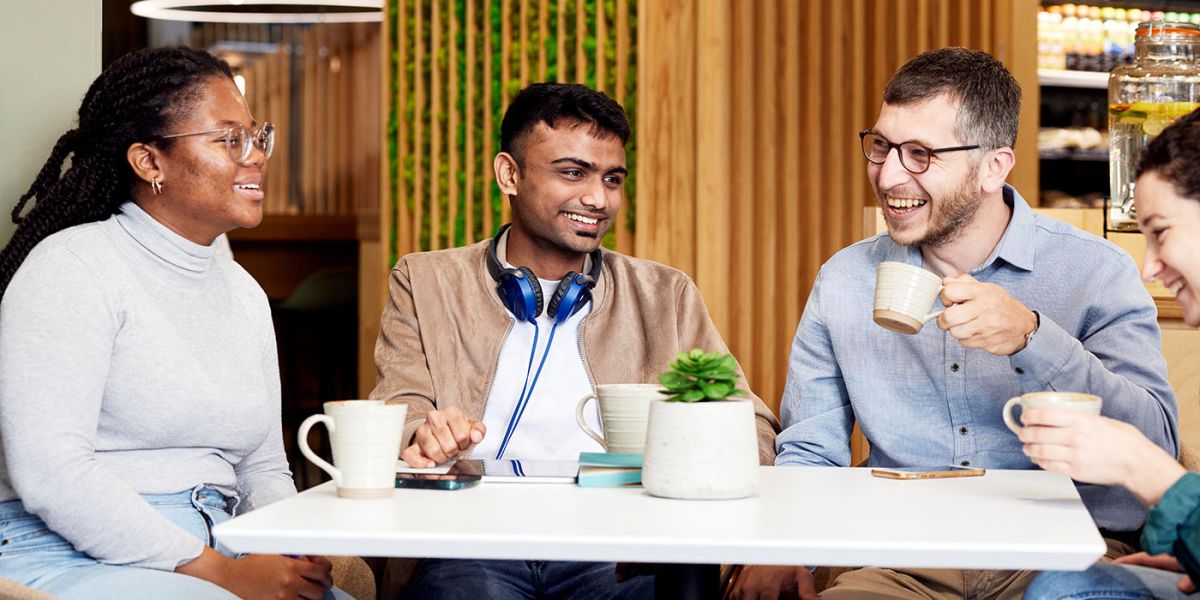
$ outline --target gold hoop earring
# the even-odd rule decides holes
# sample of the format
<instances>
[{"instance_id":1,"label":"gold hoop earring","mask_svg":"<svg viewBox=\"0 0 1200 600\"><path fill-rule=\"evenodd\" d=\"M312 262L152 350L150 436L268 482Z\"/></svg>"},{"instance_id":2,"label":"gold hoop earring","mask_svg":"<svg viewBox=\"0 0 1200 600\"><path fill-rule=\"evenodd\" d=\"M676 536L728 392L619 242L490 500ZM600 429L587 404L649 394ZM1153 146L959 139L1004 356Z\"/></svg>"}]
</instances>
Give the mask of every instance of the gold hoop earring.
<instances>
[{"instance_id":1,"label":"gold hoop earring","mask_svg":"<svg viewBox=\"0 0 1200 600\"><path fill-rule=\"evenodd\" d=\"M150 183L150 186L154 195L156 196L161 195L162 191L162 185L160 182L158 177L153 177Z\"/></svg>"}]
</instances>

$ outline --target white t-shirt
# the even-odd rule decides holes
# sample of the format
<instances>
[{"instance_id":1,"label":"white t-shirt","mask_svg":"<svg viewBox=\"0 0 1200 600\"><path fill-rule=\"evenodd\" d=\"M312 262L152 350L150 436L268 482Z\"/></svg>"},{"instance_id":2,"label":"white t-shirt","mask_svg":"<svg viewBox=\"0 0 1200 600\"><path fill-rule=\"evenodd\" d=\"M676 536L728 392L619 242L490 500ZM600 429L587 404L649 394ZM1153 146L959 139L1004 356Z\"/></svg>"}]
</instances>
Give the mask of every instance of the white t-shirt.
<instances>
[{"instance_id":1,"label":"white t-shirt","mask_svg":"<svg viewBox=\"0 0 1200 600\"><path fill-rule=\"evenodd\" d=\"M535 385L534 378L550 340L553 319L544 313L537 317L537 347L530 365L530 354L534 343L535 327L527 322L515 322L501 349L496 375L485 406L483 421L487 428L485 439L472 451L471 458L491 460L497 458L497 452L505 436L529 369L529 384L535 387L501 458L510 459L576 460L580 451L603 451L602 447L582 431L576 421L576 407L580 399L592 392L592 386L584 366L579 331L581 323L593 306L590 302L557 328L549 352ZM585 420L593 430L602 433L596 401L590 401L584 411ZM559 281L540 279L545 307L553 297Z\"/></svg>"}]
</instances>

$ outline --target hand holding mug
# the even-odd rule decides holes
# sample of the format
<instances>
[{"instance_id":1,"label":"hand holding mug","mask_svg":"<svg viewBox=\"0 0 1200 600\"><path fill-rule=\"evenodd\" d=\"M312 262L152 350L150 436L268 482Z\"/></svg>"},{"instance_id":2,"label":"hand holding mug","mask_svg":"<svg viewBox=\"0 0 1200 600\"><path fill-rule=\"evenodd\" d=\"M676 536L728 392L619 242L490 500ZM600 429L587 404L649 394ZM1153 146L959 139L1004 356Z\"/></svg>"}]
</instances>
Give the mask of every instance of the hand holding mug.
<instances>
[{"instance_id":1,"label":"hand holding mug","mask_svg":"<svg viewBox=\"0 0 1200 600\"><path fill-rule=\"evenodd\" d=\"M456 407L450 407L445 409L428 411L424 421L415 431L413 443L403 450L401 457L407 464L415 468L429 468L452 459L467 456L473 447L483 440L486 433L486 427L481 421L468 419L462 411Z\"/></svg>"},{"instance_id":2,"label":"hand holding mug","mask_svg":"<svg viewBox=\"0 0 1200 600\"><path fill-rule=\"evenodd\" d=\"M1048 407L1027 409L1020 415L1024 425L1019 434L1024 453L1036 464L1046 470L1066 475L1077 481L1105 485L1123 485L1147 505L1157 503L1168 488L1186 472L1173 458L1148 439L1133 425L1098 415L1079 411Z\"/></svg>"},{"instance_id":3,"label":"hand holding mug","mask_svg":"<svg viewBox=\"0 0 1200 600\"><path fill-rule=\"evenodd\" d=\"M981 349L996 356L1009 356L1025 348L1028 335L1034 332L1038 325L1038 317L1030 309L1014 298L1003 288L996 284L979 282L968 274L963 274L956 277L944 277L941 298L946 308L937 321L937 326L957 339L964 347Z\"/></svg>"}]
</instances>

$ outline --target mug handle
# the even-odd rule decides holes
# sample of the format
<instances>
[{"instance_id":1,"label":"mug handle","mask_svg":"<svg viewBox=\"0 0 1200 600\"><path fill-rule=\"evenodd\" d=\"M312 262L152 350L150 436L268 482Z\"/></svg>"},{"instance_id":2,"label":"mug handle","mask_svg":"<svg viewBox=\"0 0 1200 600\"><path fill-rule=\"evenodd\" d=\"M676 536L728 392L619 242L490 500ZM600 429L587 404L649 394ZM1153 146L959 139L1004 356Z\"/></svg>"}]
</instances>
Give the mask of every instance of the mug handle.
<instances>
[{"instance_id":1,"label":"mug handle","mask_svg":"<svg viewBox=\"0 0 1200 600\"><path fill-rule=\"evenodd\" d=\"M929 322L938 318L944 311L944 309L942 310L934 311L921 318L922 325L928 324ZM943 285L939 285L937 296L941 296L940 295L945 286Z\"/></svg>"},{"instance_id":2,"label":"mug handle","mask_svg":"<svg viewBox=\"0 0 1200 600\"><path fill-rule=\"evenodd\" d=\"M588 426L584 418L584 408L588 401L594 399L599 400L594 393L590 393L581 399L577 405L576 414L577 423L584 432L598 443L607 451L607 446L604 438Z\"/></svg>"},{"instance_id":3,"label":"mug handle","mask_svg":"<svg viewBox=\"0 0 1200 600\"><path fill-rule=\"evenodd\" d=\"M1018 396L1009 399L1005 404L1002 410L1003 419L1007 427L1014 433L1019 435L1022 428L1020 424L1018 424L1012 414L1012 409L1014 405L1019 405L1022 397Z\"/></svg>"},{"instance_id":4,"label":"mug handle","mask_svg":"<svg viewBox=\"0 0 1200 600\"><path fill-rule=\"evenodd\" d=\"M342 475L341 471L314 453L309 446L307 439L310 430L317 422L324 423L331 437L336 429L335 421L330 416L323 414L314 414L305 419L300 426L298 432L298 444L303 455L321 469L330 475L337 486L342 486Z\"/></svg>"}]
</instances>

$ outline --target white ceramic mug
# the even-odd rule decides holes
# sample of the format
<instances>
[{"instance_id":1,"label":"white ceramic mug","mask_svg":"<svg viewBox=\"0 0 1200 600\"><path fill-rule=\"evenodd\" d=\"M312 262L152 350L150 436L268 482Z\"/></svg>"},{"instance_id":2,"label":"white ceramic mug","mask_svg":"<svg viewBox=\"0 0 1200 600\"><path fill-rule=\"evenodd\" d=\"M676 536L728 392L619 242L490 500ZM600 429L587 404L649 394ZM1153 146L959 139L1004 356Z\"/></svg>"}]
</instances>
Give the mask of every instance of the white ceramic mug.
<instances>
[{"instance_id":1,"label":"white ceramic mug","mask_svg":"<svg viewBox=\"0 0 1200 600\"><path fill-rule=\"evenodd\" d=\"M607 452L628 453L642 453L645 447L648 416L651 402L665 397L661 392L662 386L658 384L606 384L597 386L596 393L583 396L577 405L576 416L578 424L584 432L598 442ZM603 436L591 429L584 419L585 404L594 399L599 403L600 416L604 431Z\"/></svg>"},{"instance_id":2,"label":"white ceramic mug","mask_svg":"<svg viewBox=\"0 0 1200 600\"><path fill-rule=\"evenodd\" d=\"M310 415L301 425L298 432L298 444L303 455L331 476L337 486L337 496L347 498L390 498L394 489L396 461L399 455L407 408L406 404L391 404L375 400L347 400L323 403L324 414ZM326 426L330 435L334 466L315 454L308 445L307 438L310 430L318 421Z\"/></svg>"},{"instance_id":3,"label":"white ceramic mug","mask_svg":"<svg viewBox=\"0 0 1200 600\"><path fill-rule=\"evenodd\" d=\"M1021 426L1013 416L1013 408L1019 405L1024 410L1030 408L1058 408L1082 411L1097 415L1101 413L1102 399L1094 395L1082 393L1048 391L1050 392L1031 392L1008 400L1003 408L1003 418L1006 425L1015 433L1020 434Z\"/></svg>"},{"instance_id":4,"label":"white ceramic mug","mask_svg":"<svg viewBox=\"0 0 1200 600\"><path fill-rule=\"evenodd\" d=\"M873 319L879 325L890 330L906 334L916 334L930 321L936 319L942 311L930 312L942 290L941 277L923 268L900 262L889 261L879 263L874 294Z\"/></svg>"}]
</instances>

